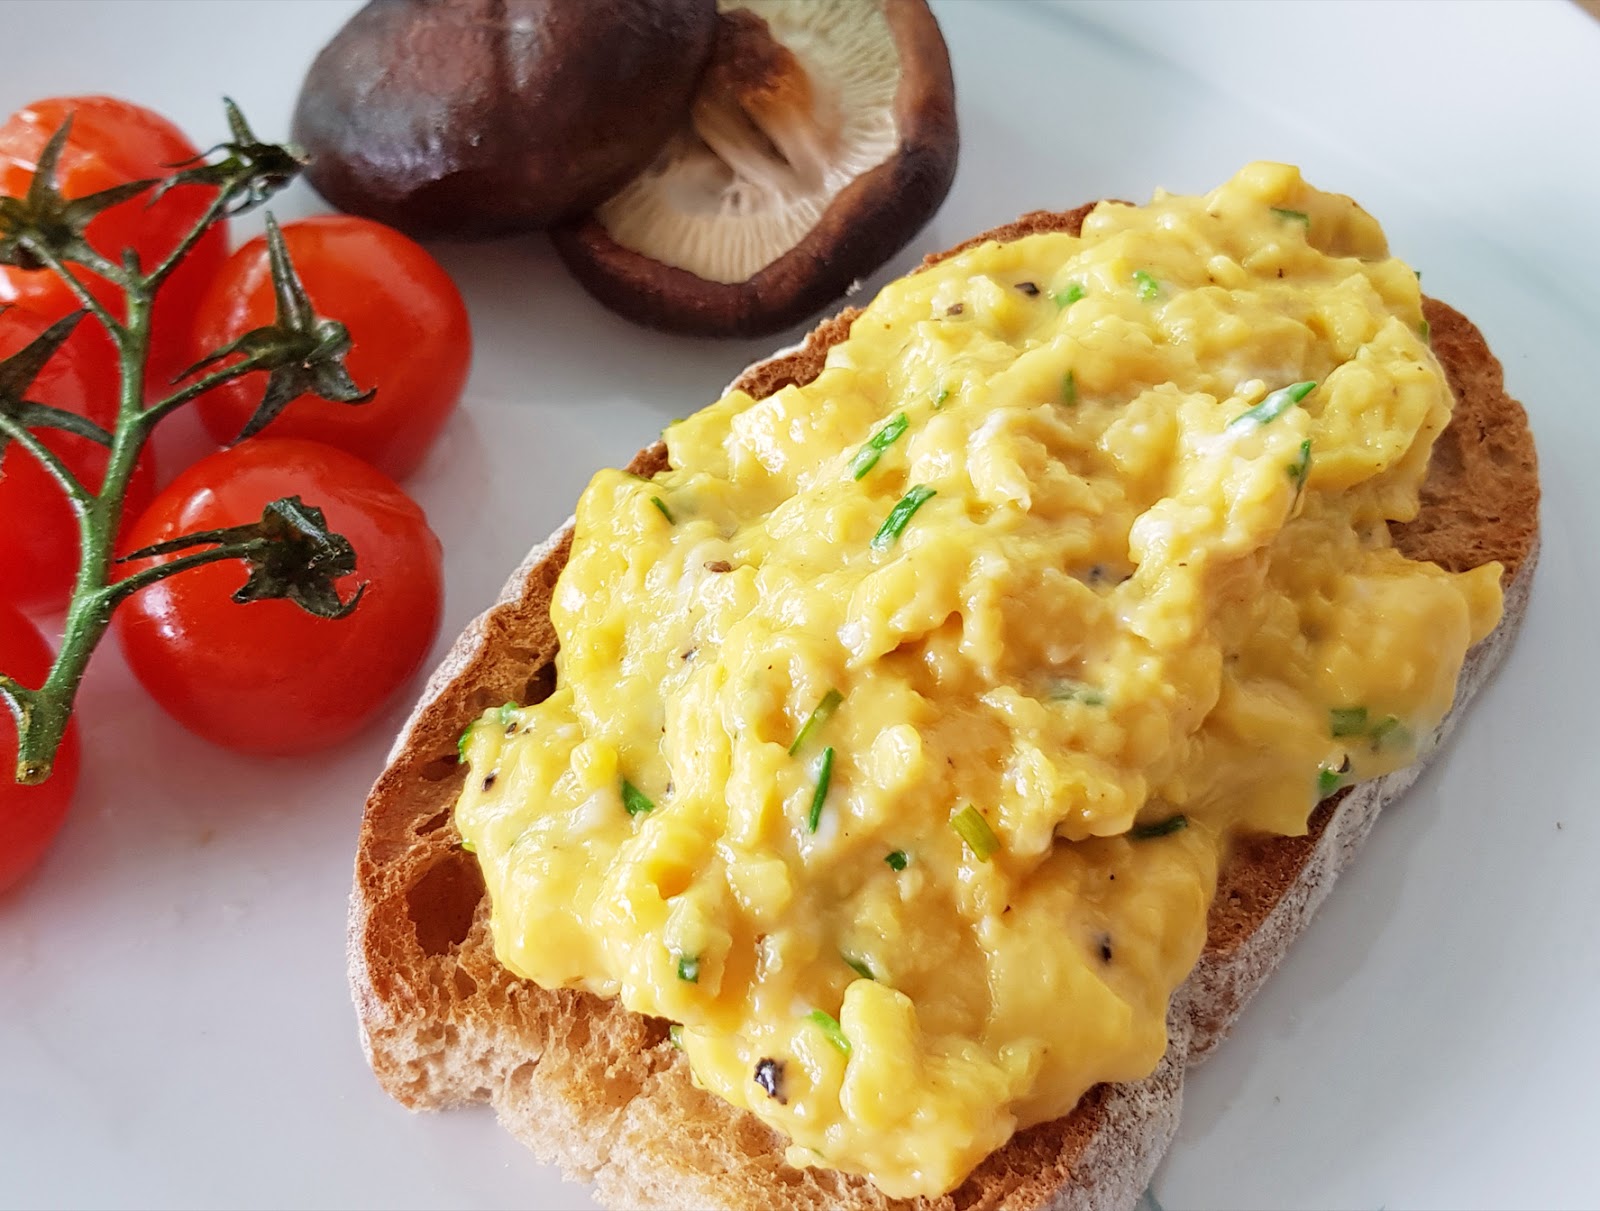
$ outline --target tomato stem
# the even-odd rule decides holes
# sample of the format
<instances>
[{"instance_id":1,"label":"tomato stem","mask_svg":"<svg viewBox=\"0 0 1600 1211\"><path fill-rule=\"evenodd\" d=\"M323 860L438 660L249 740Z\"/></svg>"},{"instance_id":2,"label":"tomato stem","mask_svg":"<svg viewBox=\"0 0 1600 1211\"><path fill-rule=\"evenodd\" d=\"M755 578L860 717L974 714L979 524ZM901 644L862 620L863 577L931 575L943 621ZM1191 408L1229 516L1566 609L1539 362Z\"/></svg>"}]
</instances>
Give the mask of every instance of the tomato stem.
<instances>
[{"instance_id":1,"label":"tomato stem","mask_svg":"<svg viewBox=\"0 0 1600 1211\"><path fill-rule=\"evenodd\" d=\"M225 217L229 203L229 194L225 191L220 191L202 216L161 263L138 281L144 291L153 292L159 288L215 222Z\"/></svg>"},{"instance_id":2,"label":"tomato stem","mask_svg":"<svg viewBox=\"0 0 1600 1211\"><path fill-rule=\"evenodd\" d=\"M190 569L219 561L248 559L264 550L270 544L266 538L252 538L246 540L191 553L161 564L152 565L112 583L104 591L113 608L125 598L166 578Z\"/></svg>"},{"instance_id":3,"label":"tomato stem","mask_svg":"<svg viewBox=\"0 0 1600 1211\"><path fill-rule=\"evenodd\" d=\"M120 349L126 334L122 324L117 321L100 301L56 254L54 250L38 241L26 240L28 251L67 285L83 308L99 322Z\"/></svg>"},{"instance_id":4,"label":"tomato stem","mask_svg":"<svg viewBox=\"0 0 1600 1211\"><path fill-rule=\"evenodd\" d=\"M0 696L4 697L20 732L32 716L35 692L23 685L7 674L0 674Z\"/></svg>"},{"instance_id":5,"label":"tomato stem","mask_svg":"<svg viewBox=\"0 0 1600 1211\"><path fill-rule=\"evenodd\" d=\"M92 495L58 456L31 431L12 417L0 414L0 434L18 443L42 465L69 498L76 514L81 516Z\"/></svg>"},{"instance_id":6,"label":"tomato stem","mask_svg":"<svg viewBox=\"0 0 1600 1211\"><path fill-rule=\"evenodd\" d=\"M249 356L192 382L170 396L143 410L138 420L139 425L152 426L174 411L218 386L231 382L249 373L268 368L274 361L271 351Z\"/></svg>"},{"instance_id":7,"label":"tomato stem","mask_svg":"<svg viewBox=\"0 0 1600 1211\"><path fill-rule=\"evenodd\" d=\"M17 782L32 785L46 780L72 714L77 691L92 654L107 630L117 599L107 590L127 485L149 433L149 427L138 423L143 413L143 385L149 349L150 319L154 295L131 289L126 291L127 317L118 341L120 382L118 419L100 492L90 495L78 512L81 547L80 563L65 621L62 643L45 683L34 693L31 713L18 719Z\"/></svg>"}]
</instances>

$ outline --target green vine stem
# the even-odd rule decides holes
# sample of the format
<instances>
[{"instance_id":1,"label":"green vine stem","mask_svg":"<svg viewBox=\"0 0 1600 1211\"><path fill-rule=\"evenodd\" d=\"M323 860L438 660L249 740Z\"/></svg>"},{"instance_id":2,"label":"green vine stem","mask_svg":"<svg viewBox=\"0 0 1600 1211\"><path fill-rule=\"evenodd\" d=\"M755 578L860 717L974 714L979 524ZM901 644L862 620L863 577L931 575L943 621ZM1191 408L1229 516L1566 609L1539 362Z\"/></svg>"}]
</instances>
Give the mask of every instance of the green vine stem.
<instances>
[{"instance_id":1,"label":"green vine stem","mask_svg":"<svg viewBox=\"0 0 1600 1211\"><path fill-rule=\"evenodd\" d=\"M80 518L93 496L55 453L24 425L11 416L0 416L0 435L15 441L43 466L67 496L75 512Z\"/></svg>"},{"instance_id":2,"label":"green vine stem","mask_svg":"<svg viewBox=\"0 0 1600 1211\"><path fill-rule=\"evenodd\" d=\"M342 365L349 338L337 321L315 316L270 214L266 222L278 311L276 323L246 334L178 377L191 380L149 406L144 391L154 301L171 273L213 223L263 203L297 175L301 161L294 149L258 141L231 100L225 108L233 137L164 180L130 183L85 198L63 199L56 190L54 169L70 128L70 117L47 143L26 199L0 198L0 263L48 270L61 278L117 347L121 383L115 431L109 435L109 455L100 490L88 490L32 430L40 426L84 431L84 422L22 398L41 361L41 340L0 365L0 439L14 441L44 466L71 501L79 523L81 558L65 620L62 644L43 684L33 689L0 672L0 690L18 726L16 781L32 785L46 780L69 721L84 673L121 600L161 579L222 560L243 561L251 575L236 601L286 598L322 617L339 619L355 607L361 591L341 602L333 581L356 570L355 554L345 539L328 531L321 512L292 498L268 505L259 523L179 539L124 557L130 559L204 547L118 578L116 545L130 477L156 424L212 388L260 371L270 374L262 403L245 432L254 432L306 390L339 402L360 403L372 395L358 391ZM120 267L89 246L82 231L97 213L153 188L155 196L184 185L214 187L217 195L169 256L146 274L130 256ZM72 271L71 264L85 265L122 291L126 313L119 322ZM52 355L72 326L64 323L43 355Z\"/></svg>"}]
</instances>

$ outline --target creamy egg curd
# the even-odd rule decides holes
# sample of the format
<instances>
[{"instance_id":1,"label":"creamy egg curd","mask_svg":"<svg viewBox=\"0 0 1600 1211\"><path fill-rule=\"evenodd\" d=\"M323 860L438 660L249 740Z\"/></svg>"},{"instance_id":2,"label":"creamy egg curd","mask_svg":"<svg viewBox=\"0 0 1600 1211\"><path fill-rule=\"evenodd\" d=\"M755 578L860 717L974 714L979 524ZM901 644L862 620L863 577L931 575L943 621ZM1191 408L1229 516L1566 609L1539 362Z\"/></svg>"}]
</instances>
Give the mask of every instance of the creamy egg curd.
<instances>
[{"instance_id":1,"label":"creamy egg curd","mask_svg":"<svg viewBox=\"0 0 1600 1211\"><path fill-rule=\"evenodd\" d=\"M1450 707L1464 654L1500 617L1499 565L1453 575L1395 552L1385 522L1414 518L1431 448L1453 405L1421 316L1418 280L1355 202L1308 186L1293 167L1257 163L1208 195L1098 206L1081 232L985 243L890 285L858 317L813 382L757 400L737 390L666 432L671 467L650 480L603 470L577 505L576 535L550 611L561 645L553 694L473 728L462 744L471 769L454 816L491 893L496 953L511 970L548 987L582 988L671 1021L698 1083L787 1135L790 1161L865 1174L893 1197L946 1192L1021 1127L1067 1114L1092 1084L1147 1076L1164 1051L1167 1001L1200 956L1219 867L1240 834L1302 834L1315 804L1343 785L1403 766Z\"/></svg>"}]
</instances>

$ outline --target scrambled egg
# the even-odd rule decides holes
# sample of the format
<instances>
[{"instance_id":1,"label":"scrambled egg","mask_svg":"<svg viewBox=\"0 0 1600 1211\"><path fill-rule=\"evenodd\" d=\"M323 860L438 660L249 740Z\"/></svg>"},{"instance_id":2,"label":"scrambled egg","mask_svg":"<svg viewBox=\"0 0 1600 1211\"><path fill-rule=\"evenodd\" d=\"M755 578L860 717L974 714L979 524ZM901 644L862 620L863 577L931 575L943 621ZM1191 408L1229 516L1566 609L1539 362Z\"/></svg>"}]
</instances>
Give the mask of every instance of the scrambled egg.
<instances>
[{"instance_id":1,"label":"scrambled egg","mask_svg":"<svg viewBox=\"0 0 1600 1211\"><path fill-rule=\"evenodd\" d=\"M610 470L597 475L578 504L575 542L551 609L562 647L551 697L475 726L463 744L472 769L455 818L488 880L498 955L512 970L547 986L583 988L669 1020L700 1084L785 1133L791 1161L867 1174L891 1196L948 1191L1018 1128L1066 1114L1093 1083L1146 1076L1164 1051L1167 1000L1200 955L1220 861L1241 832L1302 833L1313 807L1339 786L1402 766L1450 706L1463 655L1500 617L1498 566L1454 576L1396 553L1384 522L1414 517L1432 443L1448 421L1452 398L1428 344L1416 277L1352 200L1314 190L1289 166L1255 163L1210 195L1098 206L1077 238L1053 233L977 247L885 288L812 383L757 400L737 391L666 432L671 468L648 481Z\"/></svg>"}]
</instances>

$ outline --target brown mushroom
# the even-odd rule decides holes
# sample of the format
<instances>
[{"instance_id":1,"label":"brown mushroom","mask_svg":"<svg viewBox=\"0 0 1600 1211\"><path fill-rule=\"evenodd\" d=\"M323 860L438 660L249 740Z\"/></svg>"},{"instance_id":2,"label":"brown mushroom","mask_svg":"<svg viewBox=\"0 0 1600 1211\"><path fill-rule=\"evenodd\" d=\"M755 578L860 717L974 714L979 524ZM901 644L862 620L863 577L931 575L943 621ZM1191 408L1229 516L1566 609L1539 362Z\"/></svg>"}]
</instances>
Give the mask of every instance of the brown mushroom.
<instances>
[{"instance_id":1,"label":"brown mushroom","mask_svg":"<svg viewBox=\"0 0 1600 1211\"><path fill-rule=\"evenodd\" d=\"M687 120L649 167L585 219L551 230L557 251L578 280L605 305L639 323L696 335L747 336L770 334L812 314L896 253L934 213L952 184L958 147L953 84L945 43L925 0L723 0L715 47Z\"/></svg>"},{"instance_id":2,"label":"brown mushroom","mask_svg":"<svg viewBox=\"0 0 1600 1211\"><path fill-rule=\"evenodd\" d=\"M293 116L292 137L312 154L307 177L328 202L420 236L486 236L537 228L584 213L636 175L682 122L711 47L717 18L712 0L376 0L358 12L317 56L306 78Z\"/></svg>"}]
</instances>

